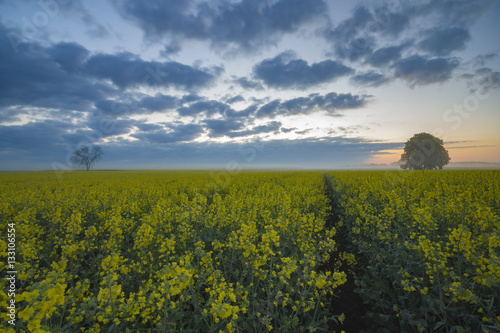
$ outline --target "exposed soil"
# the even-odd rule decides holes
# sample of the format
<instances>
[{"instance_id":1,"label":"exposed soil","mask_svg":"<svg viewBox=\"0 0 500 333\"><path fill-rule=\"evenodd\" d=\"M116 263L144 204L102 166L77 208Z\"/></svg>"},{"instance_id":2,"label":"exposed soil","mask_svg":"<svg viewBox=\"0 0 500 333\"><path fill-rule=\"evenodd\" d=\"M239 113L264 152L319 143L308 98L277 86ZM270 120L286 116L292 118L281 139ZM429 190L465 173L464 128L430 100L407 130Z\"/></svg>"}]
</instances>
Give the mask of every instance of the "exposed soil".
<instances>
[{"instance_id":1,"label":"exposed soil","mask_svg":"<svg viewBox=\"0 0 500 333\"><path fill-rule=\"evenodd\" d=\"M340 219L338 212L338 206L333 200L328 187L327 194L331 201L330 204L332 209L325 224L327 228L335 227L337 231L334 237L336 244L336 249L331 255L330 259L320 267L324 270L337 270L344 271L347 276L347 282L336 288L331 300L330 311L330 315L339 315L343 313L345 317L343 324L337 323L330 321L329 328L331 332L341 332L342 330L348 333L355 332L362 332L369 329L366 314L370 309L368 305L363 303L362 299L355 291L354 275L352 273L355 267L349 267L345 261L340 260L339 256L343 252L350 252L351 248L346 236L346 231L344 227L339 228L338 223ZM342 265L338 268L338 262Z\"/></svg>"}]
</instances>

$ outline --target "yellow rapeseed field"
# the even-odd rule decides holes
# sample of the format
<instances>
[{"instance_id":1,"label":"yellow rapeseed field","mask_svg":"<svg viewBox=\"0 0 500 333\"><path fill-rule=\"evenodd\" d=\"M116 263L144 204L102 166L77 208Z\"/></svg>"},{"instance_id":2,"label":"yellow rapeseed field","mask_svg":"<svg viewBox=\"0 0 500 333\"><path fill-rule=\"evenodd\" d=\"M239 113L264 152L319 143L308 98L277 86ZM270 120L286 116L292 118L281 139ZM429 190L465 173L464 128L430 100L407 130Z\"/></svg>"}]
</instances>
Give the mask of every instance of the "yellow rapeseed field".
<instances>
[{"instance_id":1,"label":"yellow rapeseed field","mask_svg":"<svg viewBox=\"0 0 500 333\"><path fill-rule=\"evenodd\" d=\"M341 327L346 316L339 310L345 296L337 288L346 282L346 274L335 267L348 267L354 274L355 290L368 305L368 313L360 313L372 331L413 332L500 332L500 171L352 171L310 172L244 172L222 176L213 172L191 171L93 171L65 173L62 180L53 172L0 173L1 251L7 255L0 263L1 277L9 277L15 272L15 298L11 291L13 279L3 278L0 298L2 317L1 332L14 332L14 326L6 324L15 311L15 331L38 332L130 332L145 331L168 332L312 332ZM348 252L336 253L334 237L346 238ZM332 203L339 221L336 225L326 224ZM15 309L6 308L15 300Z\"/></svg>"},{"instance_id":2,"label":"yellow rapeseed field","mask_svg":"<svg viewBox=\"0 0 500 333\"><path fill-rule=\"evenodd\" d=\"M0 244L3 253L7 252L9 228L15 229L16 311L16 331L41 332L134 332L138 331L181 332L235 332L302 331L328 328L329 311L326 305L337 287L345 282L345 273L318 270L334 248L335 228L325 229L325 219L330 208L321 172L281 173L250 172L233 175L223 183L210 172L125 171L107 172L67 172L61 181L52 172L8 173L0 174L0 211L2 238ZM2 279L0 304L9 304L7 280ZM3 277L12 267L2 260L0 270ZM0 309L5 320L8 311L5 306ZM8 330L3 319L4 331L13 332L12 325Z\"/></svg>"},{"instance_id":3,"label":"yellow rapeseed field","mask_svg":"<svg viewBox=\"0 0 500 333\"><path fill-rule=\"evenodd\" d=\"M358 291L365 300L372 305L372 317L383 327L392 331L417 332L500 332L500 170L468 171L449 170L445 171L366 171L330 172L328 181L341 218L361 268L357 273Z\"/></svg>"}]
</instances>

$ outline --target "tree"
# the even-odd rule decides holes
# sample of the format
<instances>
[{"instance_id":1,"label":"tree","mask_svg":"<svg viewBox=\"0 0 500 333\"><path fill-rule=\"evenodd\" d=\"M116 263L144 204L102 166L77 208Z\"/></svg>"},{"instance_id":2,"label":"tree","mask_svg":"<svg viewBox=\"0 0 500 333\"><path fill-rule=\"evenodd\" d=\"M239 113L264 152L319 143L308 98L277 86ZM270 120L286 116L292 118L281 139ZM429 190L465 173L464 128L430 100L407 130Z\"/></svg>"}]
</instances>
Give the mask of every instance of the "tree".
<instances>
[{"instance_id":1,"label":"tree","mask_svg":"<svg viewBox=\"0 0 500 333\"><path fill-rule=\"evenodd\" d=\"M75 150L72 155L71 160L74 166L79 167L85 167L88 172L92 167L93 167L95 163L101 159L103 154L102 150L100 146L93 145L91 149L88 146L84 146Z\"/></svg>"},{"instance_id":2,"label":"tree","mask_svg":"<svg viewBox=\"0 0 500 333\"><path fill-rule=\"evenodd\" d=\"M403 169L422 170L442 169L443 166L448 164L450 160L447 150L444 148L442 140L428 133L420 133L415 135L406 142L404 152L401 156L401 163L400 167Z\"/></svg>"}]
</instances>

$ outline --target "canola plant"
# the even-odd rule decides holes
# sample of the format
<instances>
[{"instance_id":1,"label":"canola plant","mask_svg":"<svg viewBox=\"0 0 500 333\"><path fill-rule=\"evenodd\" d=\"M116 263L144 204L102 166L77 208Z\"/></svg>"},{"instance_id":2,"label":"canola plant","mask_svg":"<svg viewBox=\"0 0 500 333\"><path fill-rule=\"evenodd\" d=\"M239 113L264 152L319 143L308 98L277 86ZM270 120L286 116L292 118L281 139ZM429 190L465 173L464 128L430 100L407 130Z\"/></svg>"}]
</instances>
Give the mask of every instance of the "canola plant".
<instances>
[{"instance_id":1,"label":"canola plant","mask_svg":"<svg viewBox=\"0 0 500 333\"><path fill-rule=\"evenodd\" d=\"M2 277L15 270L15 298L9 291L9 280L3 279L0 297L3 330L37 332L134 332L138 331L181 332L257 332L280 331L285 332L326 329L331 318L329 301L337 286L345 282L344 272L318 270L334 249L335 228L325 228L325 219L330 208L321 172L281 173L250 172L233 175L222 182L210 172L126 171L66 172L61 182L52 172L8 173L0 174L0 209L1 229L0 250L14 254L15 263L2 260L0 270ZM13 311L16 326L7 323ZM6 307L14 300L16 309L11 311ZM16 238L8 240L8 233Z\"/></svg>"},{"instance_id":2,"label":"canola plant","mask_svg":"<svg viewBox=\"0 0 500 333\"><path fill-rule=\"evenodd\" d=\"M0 250L5 255L0 263L1 285L0 296L1 332L134 332L139 331L174 332L313 332L342 327L344 317L360 315L374 332L500 332L500 171L342 171L316 172L243 172L222 177L214 172L192 171L117 171L67 172L62 179L52 172L0 173ZM347 267L352 273L356 291L368 306L366 314L340 313L339 307L345 296L338 288L346 282L346 275L339 267ZM346 237L349 252L337 253L334 237ZM337 225L327 223L332 203L338 219Z\"/></svg>"},{"instance_id":3,"label":"canola plant","mask_svg":"<svg viewBox=\"0 0 500 333\"><path fill-rule=\"evenodd\" d=\"M327 181L347 236L353 247L359 267L356 273L357 291L372 308L369 315L382 328L397 332L500 332L500 170L465 171L447 170L441 171L364 171L329 172Z\"/></svg>"}]
</instances>

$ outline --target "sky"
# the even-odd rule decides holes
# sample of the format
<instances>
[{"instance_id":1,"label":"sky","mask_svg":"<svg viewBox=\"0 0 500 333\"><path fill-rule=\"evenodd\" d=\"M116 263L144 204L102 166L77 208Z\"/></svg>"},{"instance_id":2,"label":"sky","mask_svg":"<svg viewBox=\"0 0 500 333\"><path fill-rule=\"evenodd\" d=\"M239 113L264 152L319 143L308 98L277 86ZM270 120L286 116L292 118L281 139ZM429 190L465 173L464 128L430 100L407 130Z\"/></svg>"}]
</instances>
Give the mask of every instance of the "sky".
<instances>
[{"instance_id":1,"label":"sky","mask_svg":"<svg viewBox=\"0 0 500 333\"><path fill-rule=\"evenodd\" d=\"M213 1L191 0L0 0L0 170L71 170L71 153L82 146L101 145L104 158L95 166L105 169L156 169L203 168L250 169L254 168L329 169L368 164L390 164L399 161L406 141L416 133L428 132L444 140L452 162L500 162L500 10L500 0L435 0L429 1L391 0L355 1L313 0L238 0Z\"/></svg>"}]
</instances>

